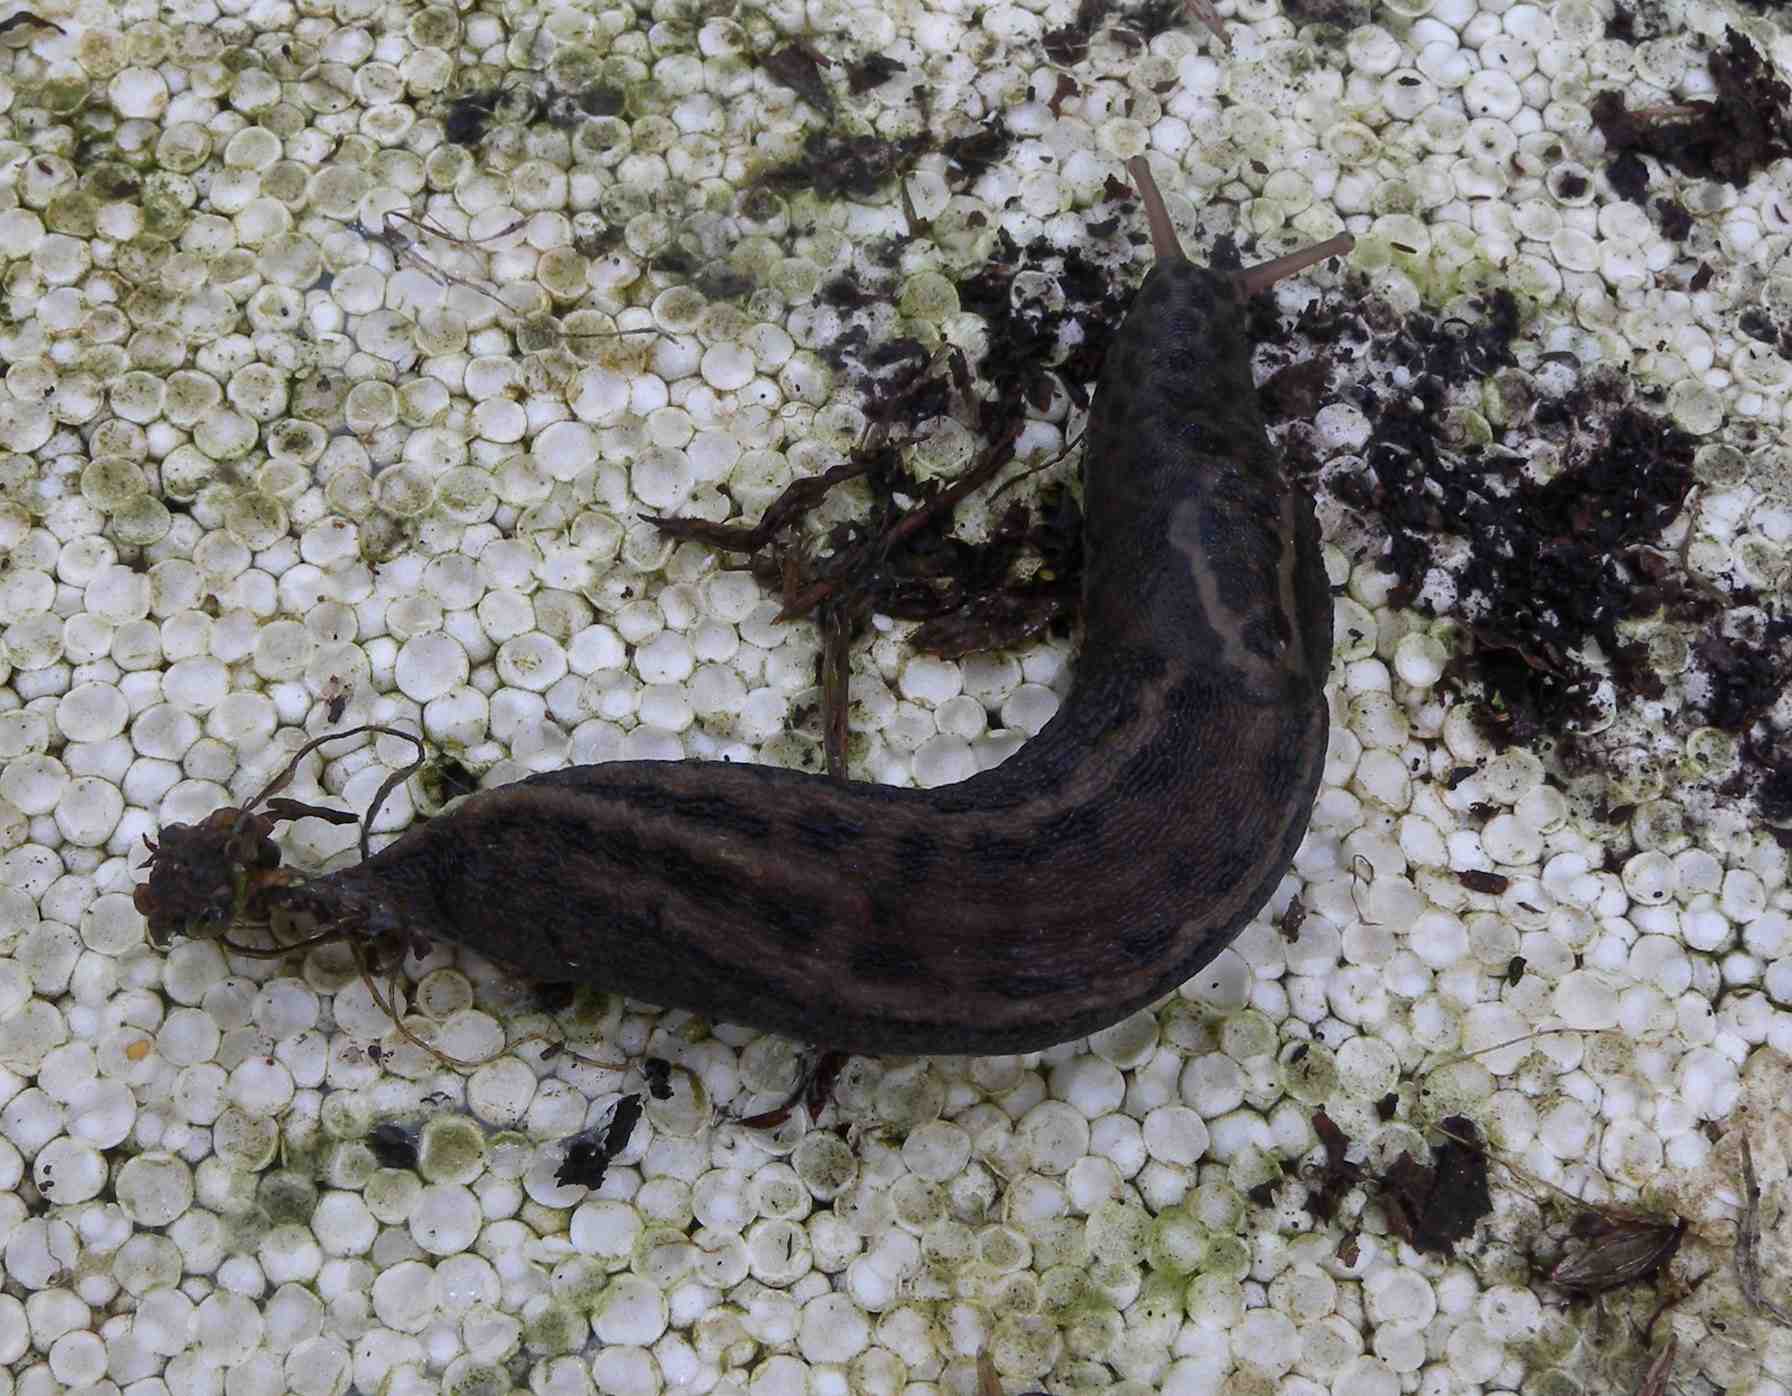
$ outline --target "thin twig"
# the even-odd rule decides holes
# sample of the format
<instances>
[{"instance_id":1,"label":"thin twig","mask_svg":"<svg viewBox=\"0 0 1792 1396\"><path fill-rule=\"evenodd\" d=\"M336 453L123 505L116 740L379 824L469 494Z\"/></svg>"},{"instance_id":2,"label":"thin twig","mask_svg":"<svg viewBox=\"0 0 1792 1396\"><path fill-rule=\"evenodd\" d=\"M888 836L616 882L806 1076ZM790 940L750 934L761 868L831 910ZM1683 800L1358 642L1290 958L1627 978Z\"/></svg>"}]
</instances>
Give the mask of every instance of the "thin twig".
<instances>
[{"instance_id":1,"label":"thin twig","mask_svg":"<svg viewBox=\"0 0 1792 1396\"><path fill-rule=\"evenodd\" d=\"M1740 1289L1751 1308L1772 1318L1783 1325L1792 1327L1792 1314L1766 1297L1763 1292L1759 1257L1761 1192L1746 1131L1740 1131L1740 1151L1744 1188L1744 1203L1736 1240L1735 1259Z\"/></svg>"},{"instance_id":2,"label":"thin twig","mask_svg":"<svg viewBox=\"0 0 1792 1396\"><path fill-rule=\"evenodd\" d=\"M369 733L399 737L414 744L418 753L416 760L382 784L360 827L360 850L363 861L371 856L368 840L368 830L381 805L394 788L422 767L426 754L425 745L419 737L397 728L378 724L365 724L315 738L301 746L277 775L272 778L257 795L241 808L232 837L239 836L245 830L257 807L286 787L296 774L300 762L314 751L331 742Z\"/></svg>"},{"instance_id":3,"label":"thin twig","mask_svg":"<svg viewBox=\"0 0 1792 1396\"><path fill-rule=\"evenodd\" d=\"M557 1040L546 1032L537 1031L505 1044L486 1056L476 1059L460 1058L444 1051L424 1040L405 1024L397 1009L399 981L396 967L389 973L387 995L382 995L362 954L362 946L352 945L363 984L379 1008L386 1013L394 1028L403 1039L455 1070L466 1072L475 1071L530 1043L541 1042L579 1060L607 1069L624 1070L627 1064L589 1056L567 1046L563 1039Z\"/></svg>"},{"instance_id":4,"label":"thin twig","mask_svg":"<svg viewBox=\"0 0 1792 1396\"><path fill-rule=\"evenodd\" d=\"M1604 1030L1571 1029L1566 1027L1557 1029L1542 1029L1451 1056L1427 1066L1424 1070L1424 1075L1430 1075L1449 1066L1472 1060L1477 1057L1553 1035L1573 1035L1587 1032L1595 1035Z\"/></svg>"},{"instance_id":5,"label":"thin twig","mask_svg":"<svg viewBox=\"0 0 1792 1396\"><path fill-rule=\"evenodd\" d=\"M1670 1335L1663 1349L1651 1362L1637 1388L1636 1396L1665 1396L1667 1386L1677 1355L1677 1337Z\"/></svg>"},{"instance_id":6,"label":"thin twig","mask_svg":"<svg viewBox=\"0 0 1792 1396\"><path fill-rule=\"evenodd\" d=\"M1230 38L1224 21L1212 0L1186 0L1186 5L1191 15L1208 28L1223 44L1230 45Z\"/></svg>"}]
</instances>

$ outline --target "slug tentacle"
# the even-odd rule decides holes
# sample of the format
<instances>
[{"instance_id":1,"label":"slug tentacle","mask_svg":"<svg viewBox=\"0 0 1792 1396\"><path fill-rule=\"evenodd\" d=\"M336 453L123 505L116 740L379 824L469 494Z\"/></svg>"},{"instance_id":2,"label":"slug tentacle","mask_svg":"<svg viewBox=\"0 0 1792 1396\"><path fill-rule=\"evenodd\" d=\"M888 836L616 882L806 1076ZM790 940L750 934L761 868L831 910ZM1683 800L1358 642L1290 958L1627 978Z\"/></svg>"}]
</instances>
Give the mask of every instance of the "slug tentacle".
<instances>
[{"instance_id":1,"label":"slug tentacle","mask_svg":"<svg viewBox=\"0 0 1792 1396\"><path fill-rule=\"evenodd\" d=\"M587 982L645 1000L860 1052L975 1053L1034 1050L1105 1027L1171 991L1219 953L1276 890L1304 834L1326 753L1331 603L1312 503L1281 468L1257 409L1245 331L1245 293L1347 245L1339 240L1243 274L1214 273L1185 259L1144 161L1133 162L1158 256L1104 363L1084 453L1087 636L1072 691L1053 720L1002 766L929 791L857 784L779 769L710 762L610 763L547 773L477 795L356 865L306 883L306 893L393 920L386 929L455 942L542 979Z\"/></svg>"}]
</instances>

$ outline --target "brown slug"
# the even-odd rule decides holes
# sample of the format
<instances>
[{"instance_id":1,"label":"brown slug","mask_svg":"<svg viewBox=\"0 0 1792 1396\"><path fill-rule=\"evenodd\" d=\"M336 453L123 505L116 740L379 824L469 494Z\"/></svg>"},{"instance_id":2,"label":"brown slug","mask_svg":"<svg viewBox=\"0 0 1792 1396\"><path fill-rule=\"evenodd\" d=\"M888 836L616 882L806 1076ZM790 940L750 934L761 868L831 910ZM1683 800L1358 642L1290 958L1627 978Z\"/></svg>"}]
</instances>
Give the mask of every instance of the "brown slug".
<instances>
[{"instance_id":1,"label":"brown slug","mask_svg":"<svg viewBox=\"0 0 1792 1396\"><path fill-rule=\"evenodd\" d=\"M451 941L540 980L581 982L722 1020L864 1053L999 1053L1038 1049L1104 1028L1174 989L1222 950L1271 896L1301 842L1326 756L1332 606L1311 499L1287 476L1266 435L1249 366L1246 301L1278 279L1352 246L1346 236L1254 269L1222 273L1184 258L1144 159L1129 164L1146 204L1157 259L1107 354L1085 439L1086 638L1070 695L1052 721L1005 763L952 786L923 790L844 782L777 768L712 762L617 762L548 772L478 794L355 865L296 885L314 920L373 936ZM141 893L155 930L184 929L167 910L205 881L169 841L194 826L170 826ZM247 815L231 811L238 884L267 876L270 843L248 848Z\"/></svg>"}]
</instances>

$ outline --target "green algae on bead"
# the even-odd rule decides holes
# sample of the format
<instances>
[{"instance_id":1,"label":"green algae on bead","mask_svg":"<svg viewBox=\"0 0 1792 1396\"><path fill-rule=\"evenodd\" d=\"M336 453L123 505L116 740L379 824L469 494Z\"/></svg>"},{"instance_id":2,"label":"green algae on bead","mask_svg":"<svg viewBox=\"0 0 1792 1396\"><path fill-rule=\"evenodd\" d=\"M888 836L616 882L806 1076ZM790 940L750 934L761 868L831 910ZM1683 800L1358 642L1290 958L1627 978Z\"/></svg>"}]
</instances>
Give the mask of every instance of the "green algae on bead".
<instances>
[{"instance_id":1,"label":"green algae on bead","mask_svg":"<svg viewBox=\"0 0 1792 1396\"><path fill-rule=\"evenodd\" d=\"M483 1132L473 1120L454 1116L437 1116L426 1123L420 1139L418 1171L425 1180L434 1183L467 1183L477 1178L483 1170L485 1161L485 1142Z\"/></svg>"},{"instance_id":2,"label":"green algae on bead","mask_svg":"<svg viewBox=\"0 0 1792 1396\"><path fill-rule=\"evenodd\" d=\"M109 515L147 492L147 481L141 468L133 461L117 456L95 457L82 471L80 484L83 497Z\"/></svg>"}]
</instances>

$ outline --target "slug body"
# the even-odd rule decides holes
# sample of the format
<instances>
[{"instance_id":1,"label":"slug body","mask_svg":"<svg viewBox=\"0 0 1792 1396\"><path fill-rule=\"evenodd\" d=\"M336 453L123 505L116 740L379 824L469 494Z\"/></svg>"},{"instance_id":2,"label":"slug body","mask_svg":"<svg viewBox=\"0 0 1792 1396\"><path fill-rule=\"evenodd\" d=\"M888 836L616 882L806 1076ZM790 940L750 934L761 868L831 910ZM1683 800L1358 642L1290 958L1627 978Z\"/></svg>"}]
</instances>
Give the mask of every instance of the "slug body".
<instances>
[{"instance_id":1,"label":"slug body","mask_svg":"<svg viewBox=\"0 0 1792 1396\"><path fill-rule=\"evenodd\" d=\"M1084 452L1087 636L1071 694L1049 725L1002 765L947 788L905 790L741 764L620 762L565 769L485 792L320 883L382 927L453 941L544 981L579 981L709 1017L865 1053L994 1053L1035 1050L1106 1027L1175 988L1223 949L1275 891L1303 836L1326 755L1332 607L1311 500L1286 475L1266 436L1248 363L1246 292L1349 243L1345 239L1256 272L1215 273L1183 258L1141 161L1134 164L1152 215L1157 261L1106 356Z\"/></svg>"}]
</instances>

